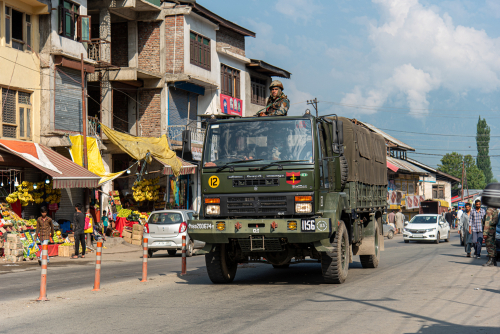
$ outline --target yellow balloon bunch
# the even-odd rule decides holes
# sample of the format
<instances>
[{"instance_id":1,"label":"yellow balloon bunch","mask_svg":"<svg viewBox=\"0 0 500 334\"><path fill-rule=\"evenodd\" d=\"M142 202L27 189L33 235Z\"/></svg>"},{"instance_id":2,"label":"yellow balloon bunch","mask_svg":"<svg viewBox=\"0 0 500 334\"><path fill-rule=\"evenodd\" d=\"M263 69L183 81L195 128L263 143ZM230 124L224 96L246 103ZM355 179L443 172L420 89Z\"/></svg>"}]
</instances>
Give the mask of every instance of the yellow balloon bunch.
<instances>
[{"instance_id":1,"label":"yellow balloon bunch","mask_svg":"<svg viewBox=\"0 0 500 334\"><path fill-rule=\"evenodd\" d=\"M159 199L159 190L160 186L158 185L159 181L159 177L147 180L143 180L139 182L135 182L133 188L132 186L134 200L137 202L141 202L146 200L151 201L155 201Z\"/></svg>"}]
</instances>

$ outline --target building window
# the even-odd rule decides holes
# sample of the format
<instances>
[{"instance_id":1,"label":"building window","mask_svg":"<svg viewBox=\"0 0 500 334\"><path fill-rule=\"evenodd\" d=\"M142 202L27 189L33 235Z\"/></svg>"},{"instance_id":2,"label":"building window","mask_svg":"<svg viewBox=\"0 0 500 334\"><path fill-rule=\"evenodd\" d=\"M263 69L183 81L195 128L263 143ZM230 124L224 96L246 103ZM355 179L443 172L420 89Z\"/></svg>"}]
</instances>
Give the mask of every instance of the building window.
<instances>
[{"instance_id":1,"label":"building window","mask_svg":"<svg viewBox=\"0 0 500 334\"><path fill-rule=\"evenodd\" d=\"M79 5L72 2L66 0L62 0L59 7L59 34L70 39L75 40L77 37L75 33L76 29L76 25L78 20L79 14Z\"/></svg>"},{"instance_id":2,"label":"building window","mask_svg":"<svg viewBox=\"0 0 500 334\"><path fill-rule=\"evenodd\" d=\"M190 36L190 63L197 66L201 67L207 70L211 70L211 60L210 43L210 39L209 39L191 31Z\"/></svg>"},{"instance_id":3,"label":"building window","mask_svg":"<svg viewBox=\"0 0 500 334\"><path fill-rule=\"evenodd\" d=\"M232 97L240 99L240 71L229 67L221 63L221 93Z\"/></svg>"},{"instance_id":4,"label":"building window","mask_svg":"<svg viewBox=\"0 0 500 334\"><path fill-rule=\"evenodd\" d=\"M31 16L7 6L5 6L5 40L6 44L14 48L22 51L25 50L25 43L31 47L32 41ZM28 51L31 48L27 47Z\"/></svg>"},{"instance_id":5,"label":"building window","mask_svg":"<svg viewBox=\"0 0 500 334\"><path fill-rule=\"evenodd\" d=\"M432 187L433 195L433 199L445 199L445 190L444 185L433 185Z\"/></svg>"},{"instance_id":6,"label":"building window","mask_svg":"<svg viewBox=\"0 0 500 334\"><path fill-rule=\"evenodd\" d=\"M251 77L251 86L252 90L251 103L259 105L265 106L266 100L266 80L264 79L259 79Z\"/></svg>"},{"instance_id":7,"label":"building window","mask_svg":"<svg viewBox=\"0 0 500 334\"><path fill-rule=\"evenodd\" d=\"M0 120L1 120L1 137L5 138L26 139L31 138L31 112L32 106L30 93L13 90L12 89L2 88L1 91L1 99L0 104L2 107L1 111L2 113Z\"/></svg>"}]
</instances>

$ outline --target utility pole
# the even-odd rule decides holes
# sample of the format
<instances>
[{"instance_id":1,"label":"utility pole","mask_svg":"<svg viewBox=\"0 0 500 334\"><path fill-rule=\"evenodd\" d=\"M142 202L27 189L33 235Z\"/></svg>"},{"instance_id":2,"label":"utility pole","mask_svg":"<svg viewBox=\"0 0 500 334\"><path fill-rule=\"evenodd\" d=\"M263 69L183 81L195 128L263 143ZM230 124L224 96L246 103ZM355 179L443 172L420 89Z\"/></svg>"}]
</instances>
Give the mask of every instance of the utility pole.
<instances>
[{"instance_id":1,"label":"utility pole","mask_svg":"<svg viewBox=\"0 0 500 334\"><path fill-rule=\"evenodd\" d=\"M315 100L307 100L307 105L311 105L315 108L316 112L316 117L318 117L318 108L317 104L318 104L317 98L313 99Z\"/></svg>"},{"instance_id":2,"label":"utility pole","mask_svg":"<svg viewBox=\"0 0 500 334\"><path fill-rule=\"evenodd\" d=\"M85 75L84 66L83 53L81 53L81 75L82 97L82 114L83 130L83 159L82 163L84 168L88 169L87 150L87 121L86 104L85 100L86 96L85 91Z\"/></svg>"},{"instance_id":3,"label":"utility pole","mask_svg":"<svg viewBox=\"0 0 500 334\"><path fill-rule=\"evenodd\" d=\"M465 170L464 166L464 162L463 160L462 172L462 176L461 193L461 199L463 203L464 200L464 174Z\"/></svg>"}]
</instances>

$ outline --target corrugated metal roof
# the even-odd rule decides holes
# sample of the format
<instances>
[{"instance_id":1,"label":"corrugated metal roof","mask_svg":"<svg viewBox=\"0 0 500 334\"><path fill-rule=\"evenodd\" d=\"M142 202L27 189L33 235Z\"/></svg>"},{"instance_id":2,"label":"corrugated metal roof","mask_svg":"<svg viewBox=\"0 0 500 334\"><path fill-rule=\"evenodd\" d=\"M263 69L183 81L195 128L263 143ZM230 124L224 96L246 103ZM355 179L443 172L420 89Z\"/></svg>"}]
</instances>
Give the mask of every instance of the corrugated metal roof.
<instances>
[{"instance_id":1,"label":"corrugated metal roof","mask_svg":"<svg viewBox=\"0 0 500 334\"><path fill-rule=\"evenodd\" d=\"M431 167L424 164L420 162L410 158L407 158L407 160L413 164L440 175L443 177L450 179L456 182L461 182L461 180L460 179L448 174Z\"/></svg>"},{"instance_id":2,"label":"corrugated metal roof","mask_svg":"<svg viewBox=\"0 0 500 334\"><path fill-rule=\"evenodd\" d=\"M196 168L197 166L186 161L179 157L177 157L180 161L182 163L182 167L179 175L195 174L196 172ZM163 174L166 175L173 175L173 172L170 165L168 165L159 160L155 159L157 161L164 166L163 170Z\"/></svg>"},{"instance_id":3,"label":"corrugated metal roof","mask_svg":"<svg viewBox=\"0 0 500 334\"><path fill-rule=\"evenodd\" d=\"M428 175L428 172L414 165L407 161L391 157L387 156L389 157L386 157L387 161L388 162L397 167L398 167L398 171L402 170L402 171L424 175Z\"/></svg>"},{"instance_id":4,"label":"corrugated metal roof","mask_svg":"<svg viewBox=\"0 0 500 334\"><path fill-rule=\"evenodd\" d=\"M387 140L393 143L399 147L406 149L406 150L415 151L415 149L399 140L393 137L374 126L368 123L362 122L358 120L358 124L359 123L365 126L374 132L375 132L381 135Z\"/></svg>"}]
</instances>

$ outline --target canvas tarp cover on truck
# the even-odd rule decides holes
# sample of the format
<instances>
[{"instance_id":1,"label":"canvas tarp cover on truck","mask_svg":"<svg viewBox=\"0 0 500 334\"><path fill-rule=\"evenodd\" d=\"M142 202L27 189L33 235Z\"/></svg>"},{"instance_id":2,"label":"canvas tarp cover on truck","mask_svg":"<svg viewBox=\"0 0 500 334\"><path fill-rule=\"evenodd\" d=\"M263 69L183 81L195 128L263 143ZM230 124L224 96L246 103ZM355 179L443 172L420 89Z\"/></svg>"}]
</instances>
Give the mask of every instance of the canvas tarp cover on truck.
<instances>
[{"instance_id":1,"label":"canvas tarp cover on truck","mask_svg":"<svg viewBox=\"0 0 500 334\"><path fill-rule=\"evenodd\" d=\"M337 118L343 122L344 154L348 163L348 182L355 181L373 185L387 185L386 149L384 137L361 126L353 124L351 120L343 117Z\"/></svg>"}]
</instances>

